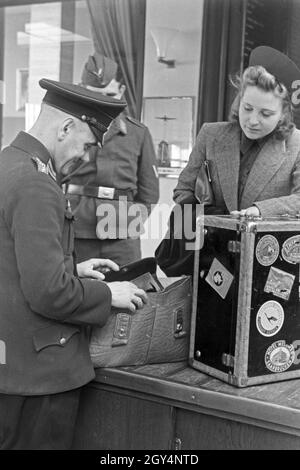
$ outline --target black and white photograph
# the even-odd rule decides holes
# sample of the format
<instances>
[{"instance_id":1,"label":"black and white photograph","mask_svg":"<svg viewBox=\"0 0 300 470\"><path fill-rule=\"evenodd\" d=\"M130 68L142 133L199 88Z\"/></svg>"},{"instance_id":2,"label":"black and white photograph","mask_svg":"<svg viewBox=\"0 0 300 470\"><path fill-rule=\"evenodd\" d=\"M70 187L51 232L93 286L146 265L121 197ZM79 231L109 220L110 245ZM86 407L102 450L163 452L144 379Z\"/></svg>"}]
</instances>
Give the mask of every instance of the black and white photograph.
<instances>
[{"instance_id":1,"label":"black and white photograph","mask_svg":"<svg viewBox=\"0 0 300 470\"><path fill-rule=\"evenodd\" d=\"M220 451L271 451L300 450L300 0L0 0L0 450L30 451L30 462L35 461L32 450L67 451L74 463L136 467L142 465L205 465L203 458L209 452L210 466ZM25 465L26 454L9 453ZM57 460L66 455L50 453ZM43 463L45 454L35 454Z\"/></svg>"}]
</instances>

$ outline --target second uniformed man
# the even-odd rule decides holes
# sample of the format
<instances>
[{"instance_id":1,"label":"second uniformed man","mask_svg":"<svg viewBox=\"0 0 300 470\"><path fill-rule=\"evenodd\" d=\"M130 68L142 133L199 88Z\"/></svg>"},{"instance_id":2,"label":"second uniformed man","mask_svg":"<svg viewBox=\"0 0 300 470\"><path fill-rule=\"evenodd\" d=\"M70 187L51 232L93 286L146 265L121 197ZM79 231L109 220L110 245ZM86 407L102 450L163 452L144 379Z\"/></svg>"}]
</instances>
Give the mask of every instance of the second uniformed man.
<instances>
[{"instance_id":1,"label":"second uniformed man","mask_svg":"<svg viewBox=\"0 0 300 470\"><path fill-rule=\"evenodd\" d=\"M130 223L134 221L134 212L130 212L134 203L136 211L141 204L141 219L145 220L149 215L154 204L158 203L159 195L159 183L156 164L156 158L152 139L148 128L137 120L129 116L125 109L113 122L105 137L102 149L90 149L90 161L82 164L73 172L68 187L68 197L71 203L75 218L75 244L78 261L92 257L110 258L121 266L141 258L141 247L139 235L143 232L143 224L133 224L133 233L128 230ZM121 99L125 90L120 74L119 68L115 62L100 54L96 53L86 62L82 75L82 85L103 95L112 96L117 99ZM108 217L106 208L113 210L112 218Z\"/></svg>"}]
</instances>

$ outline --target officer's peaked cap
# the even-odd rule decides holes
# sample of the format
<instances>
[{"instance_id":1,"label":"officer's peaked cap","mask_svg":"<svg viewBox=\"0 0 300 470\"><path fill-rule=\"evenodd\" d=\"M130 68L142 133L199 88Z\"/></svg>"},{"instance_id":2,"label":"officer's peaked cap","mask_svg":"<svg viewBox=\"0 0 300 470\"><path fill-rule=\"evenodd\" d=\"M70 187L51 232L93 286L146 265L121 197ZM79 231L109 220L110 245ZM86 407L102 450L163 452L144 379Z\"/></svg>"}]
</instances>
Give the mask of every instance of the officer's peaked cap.
<instances>
[{"instance_id":1,"label":"officer's peaked cap","mask_svg":"<svg viewBox=\"0 0 300 470\"><path fill-rule=\"evenodd\" d=\"M295 87L295 82L300 80L300 71L296 64L287 56L283 53L275 49L268 46L260 46L252 50L249 60L249 66L256 65L261 65L270 73L291 92L292 92Z\"/></svg>"},{"instance_id":2,"label":"officer's peaked cap","mask_svg":"<svg viewBox=\"0 0 300 470\"><path fill-rule=\"evenodd\" d=\"M59 82L44 78L39 81L40 86L47 91L43 99L43 102L64 112L70 114L87 123L99 142L102 143L103 135L107 130L112 120L116 118L119 113L126 107L126 101L122 100L118 100L87 89L79 85Z\"/></svg>"},{"instance_id":3,"label":"officer's peaked cap","mask_svg":"<svg viewBox=\"0 0 300 470\"><path fill-rule=\"evenodd\" d=\"M93 53L95 54L89 56L82 73L81 81L83 85L87 86L91 86L100 88L104 88L110 83L112 79L116 79L118 70L118 66L116 62L109 58L97 52Z\"/></svg>"}]
</instances>

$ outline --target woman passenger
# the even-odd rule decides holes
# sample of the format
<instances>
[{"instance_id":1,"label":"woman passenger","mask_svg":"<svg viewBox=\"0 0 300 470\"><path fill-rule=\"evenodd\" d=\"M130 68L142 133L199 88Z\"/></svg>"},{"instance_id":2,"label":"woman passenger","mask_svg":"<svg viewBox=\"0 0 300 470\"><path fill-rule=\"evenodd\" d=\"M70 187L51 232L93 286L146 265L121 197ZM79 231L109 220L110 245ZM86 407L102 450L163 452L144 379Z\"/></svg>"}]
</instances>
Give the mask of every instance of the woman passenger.
<instances>
[{"instance_id":1,"label":"woman passenger","mask_svg":"<svg viewBox=\"0 0 300 470\"><path fill-rule=\"evenodd\" d=\"M208 160L212 187L214 193L216 206L224 212L236 215L258 216L267 217L300 212L300 132L293 123L292 100L292 85L295 80L300 80L300 71L288 57L272 48L262 46L251 52L250 65L236 82L237 94L231 108L229 122L204 123L198 135L187 165L180 175L174 194L174 201L181 204L186 200L191 200L191 196L196 200L195 185L199 169L205 158Z\"/></svg>"}]
</instances>

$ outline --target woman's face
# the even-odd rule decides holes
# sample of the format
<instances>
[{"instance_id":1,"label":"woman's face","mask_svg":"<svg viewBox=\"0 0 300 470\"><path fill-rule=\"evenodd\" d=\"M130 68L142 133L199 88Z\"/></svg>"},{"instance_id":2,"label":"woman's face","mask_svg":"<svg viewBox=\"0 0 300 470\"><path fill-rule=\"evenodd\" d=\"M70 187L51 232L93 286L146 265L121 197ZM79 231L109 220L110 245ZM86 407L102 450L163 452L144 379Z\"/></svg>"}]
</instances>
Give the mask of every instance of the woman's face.
<instances>
[{"instance_id":1,"label":"woman's face","mask_svg":"<svg viewBox=\"0 0 300 470\"><path fill-rule=\"evenodd\" d=\"M271 133L276 127L283 115L282 104L282 99L275 95L273 91L266 92L255 86L249 85L245 90L244 94L241 99L239 109L239 119L240 125L247 138L255 140L262 138Z\"/></svg>"}]
</instances>

